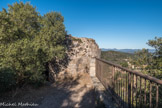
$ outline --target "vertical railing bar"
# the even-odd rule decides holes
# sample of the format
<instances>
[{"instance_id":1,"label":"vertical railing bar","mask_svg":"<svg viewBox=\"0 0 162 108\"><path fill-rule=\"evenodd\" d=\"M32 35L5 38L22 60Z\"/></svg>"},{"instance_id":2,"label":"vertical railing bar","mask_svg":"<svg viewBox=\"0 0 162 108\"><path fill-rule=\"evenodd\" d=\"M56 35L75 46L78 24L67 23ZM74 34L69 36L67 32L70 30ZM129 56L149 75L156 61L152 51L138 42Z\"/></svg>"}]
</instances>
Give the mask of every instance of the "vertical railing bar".
<instances>
[{"instance_id":1,"label":"vertical railing bar","mask_svg":"<svg viewBox=\"0 0 162 108\"><path fill-rule=\"evenodd\" d=\"M118 78L117 74L118 75L117 71L117 67L115 67L116 79L116 95L118 92L118 79L116 78Z\"/></svg>"},{"instance_id":2,"label":"vertical railing bar","mask_svg":"<svg viewBox=\"0 0 162 108\"><path fill-rule=\"evenodd\" d=\"M150 100L149 107L152 108L152 82L150 80L150 90L149 94L150 96Z\"/></svg>"},{"instance_id":3,"label":"vertical railing bar","mask_svg":"<svg viewBox=\"0 0 162 108\"><path fill-rule=\"evenodd\" d=\"M120 97L120 73L118 68L118 72L119 76L118 75L119 81L119 99Z\"/></svg>"},{"instance_id":4,"label":"vertical railing bar","mask_svg":"<svg viewBox=\"0 0 162 108\"><path fill-rule=\"evenodd\" d=\"M158 101L159 95L159 87L157 83L156 88L156 104L155 108L158 108L158 103L159 99Z\"/></svg>"},{"instance_id":5,"label":"vertical railing bar","mask_svg":"<svg viewBox=\"0 0 162 108\"><path fill-rule=\"evenodd\" d=\"M140 108L141 108L141 102L142 101L141 97L142 99L141 94L141 76L140 79L140 98L139 96Z\"/></svg>"},{"instance_id":6,"label":"vertical railing bar","mask_svg":"<svg viewBox=\"0 0 162 108\"><path fill-rule=\"evenodd\" d=\"M101 76L102 78L102 66L100 61L100 79L102 82Z\"/></svg>"},{"instance_id":7,"label":"vertical railing bar","mask_svg":"<svg viewBox=\"0 0 162 108\"><path fill-rule=\"evenodd\" d=\"M146 78L145 80L145 88L144 101L144 105L146 108Z\"/></svg>"},{"instance_id":8,"label":"vertical railing bar","mask_svg":"<svg viewBox=\"0 0 162 108\"><path fill-rule=\"evenodd\" d=\"M98 64L98 60L96 58L96 69L97 67L96 71L96 75L98 78L98 71L99 65Z\"/></svg>"},{"instance_id":9,"label":"vertical railing bar","mask_svg":"<svg viewBox=\"0 0 162 108\"><path fill-rule=\"evenodd\" d=\"M114 79L115 75L114 77L115 71L115 67L113 65L113 69L112 72L113 70L112 77L112 81L113 79L112 84L113 88L112 89L113 91L112 92L114 96L115 91L114 87L115 89L115 77ZM113 101L113 98L112 99Z\"/></svg>"},{"instance_id":10,"label":"vertical railing bar","mask_svg":"<svg viewBox=\"0 0 162 108\"><path fill-rule=\"evenodd\" d=\"M123 74L124 76L124 71L122 69L122 96L123 102L122 100L122 105L124 108L124 81Z\"/></svg>"},{"instance_id":11,"label":"vertical railing bar","mask_svg":"<svg viewBox=\"0 0 162 108\"><path fill-rule=\"evenodd\" d=\"M123 82L122 75L122 68L120 71L121 75L120 73L121 83L121 104L123 107L123 99L122 90L123 90L122 83L123 85L122 80Z\"/></svg>"},{"instance_id":12,"label":"vertical railing bar","mask_svg":"<svg viewBox=\"0 0 162 108\"><path fill-rule=\"evenodd\" d=\"M116 84L117 88L116 93L118 97L118 88L119 90L118 83L118 75L117 66L116 69Z\"/></svg>"},{"instance_id":13,"label":"vertical railing bar","mask_svg":"<svg viewBox=\"0 0 162 108\"><path fill-rule=\"evenodd\" d=\"M138 91L137 86L137 80L138 76L136 74L136 108L137 108L138 104L137 106L137 97L138 99L137 94L137 89Z\"/></svg>"},{"instance_id":14,"label":"vertical railing bar","mask_svg":"<svg viewBox=\"0 0 162 108\"><path fill-rule=\"evenodd\" d=\"M98 69L97 68L98 72L97 74L99 79L100 74L100 70L99 61L97 61Z\"/></svg>"},{"instance_id":15,"label":"vertical railing bar","mask_svg":"<svg viewBox=\"0 0 162 108\"><path fill-rule=\"evenodd\" d=\"M129 72L128 77L128 107L131 108L131 74Z\"/></svg>"},{"instance_id":16,"label":"vertical railing bar","mask_svg":"<svg viewBox=\"0 0 162 108\"><path fill-rule=\"evenodd\" d=\"M125 108L126 104L126 81L125 83L126 79L124 82L125 82L124 87L125 88L124 91L124 108ZM127 77L126 76L126 72L124 71L125 80Z\"/></svg>"},{"instance_id":17,"label":"vertical railing bar","mask_svg":"<svg viewBox=\"0 0 162 108\"><path fill-rule=\"evenodd\" d=\"M117 69L118 74L118 95L120 98L120 94L119 93L120 93L120 89L119 76L119 71Z\"/></svg>"},{"instance_id":18,"label":"vertical railing bar","mask_svg":"<svg viewBox=\"0 0 162 108\"><path fill-rule=\"evenodd\" d=\"M119 97L119 75L118 66L117 68L117 81L118 87L117 92Z\"/></svg>"},{"instance_id":19,"label":"vertical railing bar","mask_svg":"<svg viewBox=\"0 0 162 108\"><path fill-rule=\"evenodd\" d=\"M119 92L120 104L121 106L121 79L120 76L121 78L120 74L121 76L120 72L120 68L119 71Z\"/></svg>"},{"instance_id":20,"label":"vertical railing bar","mask_svg":"<svg viewBox=\"0 0 162 108\"><path fill-rule=\"evenodd\" d=\"M102 73L102 69L101 62L99 62L100 66L100 80L102 81L101 77Z\"/></svg>"},{"instance_id":21,"label":"vertical railing bar","mask_svg":"<svg viewBox=\"0 0 162 108\"><path fill-rule=\"evenodd\" d=\"M95 57L95 76L97 76L97 59Z\"/></svg>"},{"instance_id":22,"label":"vertical railing bar","mask_svg":"<svg viewBox=\"0 0 162 108\"><path fill-rule=\"evenodd\" d=\"M116 81L117 83L116 74L116 67L114 65L114 73L115 77L114 75L115 81L115 95L117 91L117 86Z\"/></svg>"},{"instance_id":23,"label":"vertical railing bar","mask_svg":"<svg viewBox=\"0 0 162 108\"><path fill-rule=\"evenodd\" d=\"M120 102L122 106L122 94L121 95L122 91L121 93L122 89L122 84L121 79L122 81L121 76L121 69L120 72L120 95L121 99L120 97L121 101L121 102Z\"/></svg>"},{"instance_id":24,"label":"vertical railing bar","mask_svg":"<svg viewBox=\"0 0 162 108\"><path fill-rule=\"evenodd\" d=\"M117 68L115 68L116 76L116 95L118 92L118 85L117 76L118 72L117 74Z\"/></svg>"},{"instance_id":25,"label":"vertical railing bar","mask_svg":"<svg viewBox=\"0 0 162 108\"><path fill-rule=\"evenodd\" d=\"M122 100L121 103L123 107L123 81L122 74L123 74L121 69L121 98Z\"/></svg>"},{"instance_id":26,"label":"vertical railing bar","mask_svg":"<svg viewBox=\"0 0 162 108\"><path fill-rule=\"evenodd\" d=\"M98 60L96 58L96 68L97 66L96 72L97 70L96 74L98 77L98 67L99 69L98 64Z\"/></svg>"},{"instance_id":27,"label":"vertical railing bar","mask_svg":"<svg viewBox=\"0 0 162 108\"><path fill-rule=\"evenodd\" d=\"M97 71L96 74L98 78L99 72L99 66L97 58L96 61L96 65L97 69L96 69Z\"/></svg>"},{"instance_id":28,"label":"vertical railing bar","mask_svg":"<svg viewBox=\"0 0 162 108\"><path fill-rule=\"evenodd\" d=\"M126 104L127 102L126 107L128 104L128 88L127 90L128 86L128 75L127 71L125 71L126 73Z\"/></svg>"},{"instance_id":29,"label":"vertical railing bar","mask_svg":"<svg viewBox=\"0 0 162 108\"><path fill-rule=\"evenodd\" d=\"M118 75L119 79L119 102L121 106L121 99L120 92L121 88L120 81L120 72L118 68L119 77Z\"/></svg>"},{"instance_id":30,"label":"vertical railing bar","mask_svg":"<svg viewBox=\"0 0 162 108\"><path fill-rule=\"evenodd\" d=\"M133 73L133 77L132 88L132 108L134 107L134 103L133 105L134 101L134 81L135 75Z\"/></svg>"},{"instance_id":31,"label":"vertical railing bar","mask_svg":"<svg viewBox=\"0 0 162 108\"><path fill-rule=\"evenodd\" d=\"M99 67L98 60L96 64L97 64L97 76L99 73Z\"/></svg>"},{"instance_id":32,"label":"vertical railing bar","mask_svg":"<svg viewBox=\"0 0 162 108\"><path fill-rule=\"evenodd\" d=\"M123 83L122 81L123 85L123 108L124 108L124 71L122 71L123 73L123 81L122 79Z\"/></svg>"},{"instance_id":33,"label":"vertical railing bar","mask_svg":"<svg viewBox=\"0 0 162 108\"><path fill-rule=\"evenodd\" d=\"M124 78L124 70L123 72L123 108L124 108L124 102L125 104L124 98L125 100L124 93L124 86L125 88L124 81L125 83Z\"/></svg>"},{"instance_id":34,"label":"vertical railing bar","mask_svg":"<svg viewBox=\"0 0 162 108\"><path fill-rule=\"evenodd\" d=\"M117 71L115 66L115 74L116 72L115 78L116 82L115 80L116 84L116 95L117 93L118 88L117 79Z\"/></svg>"},{"instance_id":35,"label":"vertical railing bar","mask_svg":"<svg viewBox=\"0 0 162 108\"><path fill-rule=\"evenodd\" d=\"M131 91L130 96L131 108L132 108L132 74L130 74L130 78L131 78L130 82L131 86L130 87Z\"/></svg>"},{"instance_id":36,"label":"vertical railing bar","mask_svg":"<svg viewBox=\"0 0 162 108\"><path fill-rule=\"evenodd\" d=\"M118 80L119 84L118 82L119 86L119 90L118 92L119 94L119 99L120 97L120 73L118 68Z\"/></svg>"}]
</instances>

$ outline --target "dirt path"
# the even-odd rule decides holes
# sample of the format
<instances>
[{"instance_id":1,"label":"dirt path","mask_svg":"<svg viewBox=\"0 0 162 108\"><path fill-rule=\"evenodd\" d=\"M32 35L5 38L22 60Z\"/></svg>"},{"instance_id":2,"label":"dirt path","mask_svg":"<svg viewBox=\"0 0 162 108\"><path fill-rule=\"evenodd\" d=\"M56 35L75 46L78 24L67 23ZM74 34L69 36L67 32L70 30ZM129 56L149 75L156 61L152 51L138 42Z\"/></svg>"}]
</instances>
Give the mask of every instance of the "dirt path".
<instances>
[{"instance_id":1,"label":"dirt path","mask_svg":"<svg viewBox=\"0 0 162 108\"><path fill-rule=\"evenodd\" d=\"M24 92L20 93L12 98L4 99L5 102L8 102L7 101L12 103L15 102L21 102L26 103L26 102L30 103L34 103L38 104L38 106L32 108L94 108L95 106L95 98L94 91L92 85L92 83L88 74L83 74L74 78L73 77L69 78L66 79L62 81L58 81L58 82L53 84L49 84L45 86L35 90L35 89L28 90ZM0 100L1 103L3 101L1 100ZM18 108L20 108L19 106Z\"/></svg>"},{"instance_id":2,"label":"dirt path","mask_svg":"<svg viewBox=\"0 0 162 108\"><path fill-rule=\"evenodd\" d=\"M52 85L52 87L54 87L50 93L48 94L40 101L39 108L70 108L74 107L85 108L93 108L95 104L94 93L92 88L92 84L90 80L90 77L86 74L82 74L84 75L79 76L75 79L69 79L65 80L65 82L61 84Z\"/></svg>"}]
</instances>

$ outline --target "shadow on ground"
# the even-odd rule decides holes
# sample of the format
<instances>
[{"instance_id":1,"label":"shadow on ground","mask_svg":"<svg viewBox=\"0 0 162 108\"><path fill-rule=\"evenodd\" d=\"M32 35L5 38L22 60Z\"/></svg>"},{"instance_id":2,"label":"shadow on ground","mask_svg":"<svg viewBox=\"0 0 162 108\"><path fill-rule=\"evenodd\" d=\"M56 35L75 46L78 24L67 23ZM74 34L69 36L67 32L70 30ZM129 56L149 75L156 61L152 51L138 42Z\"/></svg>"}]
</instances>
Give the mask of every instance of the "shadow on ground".
<instances>
[{"instance_id":1,"label":"shadow on ground","mask_svg":"<svg viewBox=\"0 0 162 108\"><path fill-rule=\"evenodd\" d=\"M90 79L88 74L84 75L80 75L74 78L75 77L69 77L64 79L64 80L56 82L53 84L46 84L45 86L38 89L24 88L24 91L22 91L15 96L14 97L12 96L7 98L2 99L3 97L0 98L0 101L11 102L11 103L16 102L16 103L21 102L26 103L26 102L30 103L34 103L38 104L38 106L34 108L94 108L95 106L95 93L92 86ZM17 107L20 108L20 107L21 106Z\"/></svg>"},{"instance_id":2,"label":"shadow on ground","mask_svg":"<svg viewBox=\"0 0 162 108\"><path fill-rule=\"evenodd\" d=\"M52 88L50 92L45 96L45 98L40 101L41 100L37 101L41 103L39 103L39 108L51 108L52 105L55 108L71 108L75 107L84 108L94 108L95 106L95 100L94 89L93 91L92 87L87 88L87 84L84 83L83 78L85 77L78 76L77 78L73 79L74 78L67 79L66 78L65 83L60 83L51 86ZM89 83L88 81L87 83Z\"/></svg>"}]
</instances>

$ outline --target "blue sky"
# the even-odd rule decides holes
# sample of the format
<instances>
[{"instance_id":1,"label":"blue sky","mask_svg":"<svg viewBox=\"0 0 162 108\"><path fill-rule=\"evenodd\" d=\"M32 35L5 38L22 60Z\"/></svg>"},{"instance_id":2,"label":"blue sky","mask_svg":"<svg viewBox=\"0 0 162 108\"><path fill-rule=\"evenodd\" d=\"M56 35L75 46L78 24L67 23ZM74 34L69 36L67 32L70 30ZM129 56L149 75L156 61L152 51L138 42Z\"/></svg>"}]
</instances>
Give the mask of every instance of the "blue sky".
<instances>
[{"instance_id":1,"label":"blue sky","mask_svg":"<svg viewBox=\"0 0 162 108\"><path fill-rule=\"evenodd\" d=\"M64 23L67 31L74 36L79 37L86 37L95 39L98 44L100 48L120 48L118 49L129 48L135 49L138 48L151 48L145 43L150 39L154 39L155 36L162 37L162 0L0 0L0 11L3 8L7 8L8 4L12 4L16 1L22 1L24 2L29 1L34 6L36 6L41 15L43 15L48 12L55 11L60 12L64 17L65 21Z\"/></svg>"}]
</instances>

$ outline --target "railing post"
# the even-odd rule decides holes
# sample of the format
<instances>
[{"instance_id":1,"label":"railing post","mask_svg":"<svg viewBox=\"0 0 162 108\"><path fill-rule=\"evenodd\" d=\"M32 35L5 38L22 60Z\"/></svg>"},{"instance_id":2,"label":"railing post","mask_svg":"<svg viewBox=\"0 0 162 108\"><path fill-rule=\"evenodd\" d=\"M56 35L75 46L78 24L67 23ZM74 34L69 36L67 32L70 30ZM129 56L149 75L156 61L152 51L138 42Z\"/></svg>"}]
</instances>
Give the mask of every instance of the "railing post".
<instances>
[{"instance_id":1,"label":"railing post","mask_svg":"<svg viewBox=\"0 0 162 108\"><path fill-rule=\"evenodd\" d=\"M137 94L137 90L138 90L137 86L138 82L137 84L138 77L136 75L136 108L137 108L138 104L137 106L137 98L138 98Z\"/></svg>"},{"instance_id":2,"label":"railing post","mask_svg":"<svg viewBox=\"0 0 162 108\"><path fill-rule=\"evenodd\" d=\"M112 81L113 91L114 89L114 79L115 67L113 65L112 77Z\"/></svg>"},{"instance_id":3,"label":"railing post","mask_svg":"<svg viewBox=\"0 0 162 108\"><path fill-rule=\"evenodd\" d=\"M133 80L131 88L132 86L132 108L134 107L134 84L135 80L134 82L135 78L135 75L133 73Z\"/></svg>"},{"instance_id":4,"label":"railing post","mask_svg":"<svg viewBox=\"0 0 162 108\"><path fill-rule=\"evenodd\" d=\"M131 74L129 72L128 77L128 107L131 108Z\"/></svg>"},{"instance_id":5,"label":"railing post","mask_svg":"<svg viewBox=\"0 0 162 108\"><path fill-rule=\"evenodd\" d=\"M126 71L125 70L126 74L126 99L125 97L126 103L128 102L128 88L127 90L128 86L128 76ZM127 103L126 105L127 107Z\"/></svg>"},{"instance_id":6,"label":"railing post","mask_svg":"<svg viewBox=\"0 0 162 108\"><path fill-rule=\"evenodd\" d=\"M142 107L141 104L142 106L142 101L141 103L142 99L142 98L141 94L142 96L141 91L141 85L142 87L141 82L141 76L140 79L140 95L139 99L140 103L139 101L140 105L140 108Z\"/></svg>"},{"instance_id":7,"label":"railing post","mask_svg":"<svg viewBox=\"0 0 162 108\"><path fill-rule=\"evenodd\" d=\"M150 100L149 107L152 108L152 82L150 80L150 90L149 94L150 96Z\"/></svg>"},{"instance_id":8,"label":"railing post","mask_svg":"<svg viewBox=\"0 0 162 108\"><path fill-rule=\"evenodd\" d=\"M155 108L158 108L158 103L159 99L158 101L159 95L159 88L157 83L156 88L156 104Z\"/></svg>"},{"instance_id":9,"label":"railing post","mask_svg":"<svg viewBox=\"0 0 162 108\"><path fill-rule=\"evenodd\" d=\"M145 88L144 101L144 105L146 108L146 80L145 78L145 82L144 86L145 84Z\"/></svg>"},{"instance_id":10,"label":"railing post","mask_svg":"<svg viewBox=\"0 0 162 108\"><path fill-rule=\"evenodd\" d=\"M115 86L115 77L114 79L115 75L115 66L113 66L112 75L112 89L113 91L112 92L114 96L115 92L115 88L114 90ZM113 98L112 99L113 101Z\"/></svg>"}]
</instances>

